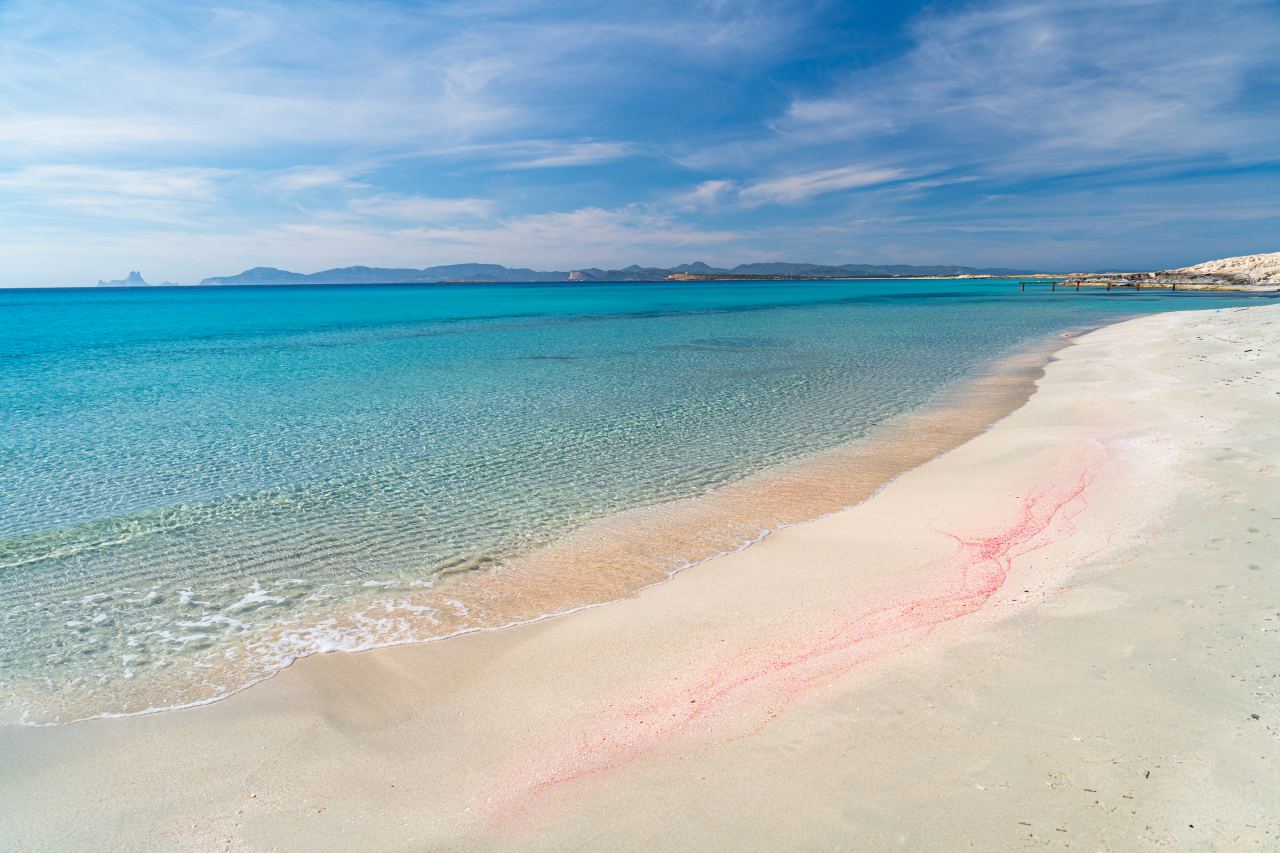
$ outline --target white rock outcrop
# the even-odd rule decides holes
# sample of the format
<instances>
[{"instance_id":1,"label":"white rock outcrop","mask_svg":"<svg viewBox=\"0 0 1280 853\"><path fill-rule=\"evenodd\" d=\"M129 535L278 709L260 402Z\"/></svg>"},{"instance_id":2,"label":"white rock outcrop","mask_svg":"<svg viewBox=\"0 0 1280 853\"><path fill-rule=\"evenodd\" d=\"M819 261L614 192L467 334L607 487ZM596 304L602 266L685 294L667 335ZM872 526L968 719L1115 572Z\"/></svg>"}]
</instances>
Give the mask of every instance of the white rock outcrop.
<instances>
[{"instance_id":1,"label":"white rock outcrop","mask_svg":"<svg viewBox=\"0 0 1280 853\"><path fill-rule=\"evenodd\" d=\"M1210 261L1187 267L1166 271L1199 275L1222 275L1244 280L1253 285L1280 284L1280 252L1275 252L1234 257Z\"/></svg>"},{"instance_id":2,"label":"white rock outcrop","mask_svg":"<svg viewBox=\"0 0 1280 853\"><path fill-rule=\"evenodd\" d=\"M1213 290L1268 291L1280 290L1280 252L1233 257L1211 261L1187 267L1139 273L1076 274L1068 278L1064 285L1120 287L1157 287L1179 289Z\"/></svg>"}]
</instances>

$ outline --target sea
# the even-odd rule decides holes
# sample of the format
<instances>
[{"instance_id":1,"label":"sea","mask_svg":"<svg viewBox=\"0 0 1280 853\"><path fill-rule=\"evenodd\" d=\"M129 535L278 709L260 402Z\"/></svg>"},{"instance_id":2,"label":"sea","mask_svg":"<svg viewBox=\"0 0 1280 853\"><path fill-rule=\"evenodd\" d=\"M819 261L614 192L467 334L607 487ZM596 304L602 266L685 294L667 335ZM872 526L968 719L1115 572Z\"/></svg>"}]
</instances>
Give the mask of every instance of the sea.
<instances>
[{"instance_id":1,"label":"sea","mask_svg":"<svg viewBox=\"0 0 1280 853\"><path fill-rule=\"evenodd\" d=\"M467 631L492 630L622 598L711 556L746 546L773 530L858 501L896 468L875 464L891 453L905 466L920 461L899 447L949 395L1024 354L1064 344L1062 336L1144 313L1255 304L1246 295L1021 288L1016 280L858 280L854 281L465 284L0 290L0 723L46 725L202 704L232 694L311 654L435 640Z\"/></svg>"}]
</instances>

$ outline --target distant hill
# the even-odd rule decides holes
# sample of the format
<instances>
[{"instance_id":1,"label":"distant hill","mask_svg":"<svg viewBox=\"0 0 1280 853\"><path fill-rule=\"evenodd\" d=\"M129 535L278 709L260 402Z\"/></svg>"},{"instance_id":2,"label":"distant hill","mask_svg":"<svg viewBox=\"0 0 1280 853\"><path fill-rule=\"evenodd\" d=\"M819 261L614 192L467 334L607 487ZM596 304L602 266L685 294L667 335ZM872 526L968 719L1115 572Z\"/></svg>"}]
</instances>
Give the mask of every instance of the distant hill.
<instances>
[{"instance_id":1,"label":"distant hill","mask_svg":"<svg viewBox=\"0 0 1280 853\"><path fill-rule=\"evenodd\" d=\"M202 279L200 285L336 284L429 283L466 280L473 281L523 282L534 281L567 281L570 275L568 271L545 272L521 268L514 269L499 265L470 263L430 267L421 269L356 266L332 269L310 274L304 274L268 267L256 267L235 275Z\"/></svg>"},{"instance_id":2,"label":"distant hill","mask_svg":"<svg viewBox=\"0 0 1280 853\"><path fill-rule=\"evenodd\" d=\"M718 268L699 261L670 268L632 266L610 270L592 268L569 271L541 271L524 268L509 268L501 265L471 263L429 267L423 269L352 266L305 274L268 267L256 267L234 275L205 278L200 285L357 284L406 283L431 283L447 281L534 282L545 281L662 281L673 275L800 277L804 278L1018 275L1034 274L1032 270L1004 268L981 268L947 265L879 265L859 264L831 265L779 262L742 264L731 268Z\"/></svg>"}]
</instances>

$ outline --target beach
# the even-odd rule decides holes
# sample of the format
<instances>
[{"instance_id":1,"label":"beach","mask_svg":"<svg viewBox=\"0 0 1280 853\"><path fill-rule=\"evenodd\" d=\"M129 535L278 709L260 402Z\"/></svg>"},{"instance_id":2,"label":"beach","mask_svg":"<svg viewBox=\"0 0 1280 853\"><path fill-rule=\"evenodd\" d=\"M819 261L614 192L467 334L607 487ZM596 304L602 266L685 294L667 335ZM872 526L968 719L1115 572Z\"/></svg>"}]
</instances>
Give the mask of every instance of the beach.
<instances>
[{"instance_id":1,"label":"beach","mask_svg":"<svg viewBox=\"0 0 1280 853\"><path fill-rule=\"evenodd\" d=\"M1251 297L1024 293L1013 282L855 281L785 285L700 283L345 286L288 289L9 291L0 294L0 360L8 365L0 395L0 493L0 724L57 724L205 704L245 689L308 655L417 643L523 623L623 598L710 557L740 549L769 532L857 504L894 476L968 440L1025 401L1047 355L1071 335L1138 314L1249 304Z\"/></svg>"},{"instance_id":2,"label":"beach","mask_svg":"<svg viewBox=\"0 0 1280 853\"><path fill-rule=\"evenodd\" d=\"M1280 524L1275 469L1280 419L1280 305L1151 315L1093 331L1057 353L1028 402L973 439L903 474L860 505L778 531L744 550L708 560L622 601L527 625L360 653L315 655L224 701L180 711L46 727L0 727L0 848L18 850L97 849L349 850L354 849L1020 849L1024 848L1266 850L1280 845L1280 648Z\"/></svg>"}]
</instances>

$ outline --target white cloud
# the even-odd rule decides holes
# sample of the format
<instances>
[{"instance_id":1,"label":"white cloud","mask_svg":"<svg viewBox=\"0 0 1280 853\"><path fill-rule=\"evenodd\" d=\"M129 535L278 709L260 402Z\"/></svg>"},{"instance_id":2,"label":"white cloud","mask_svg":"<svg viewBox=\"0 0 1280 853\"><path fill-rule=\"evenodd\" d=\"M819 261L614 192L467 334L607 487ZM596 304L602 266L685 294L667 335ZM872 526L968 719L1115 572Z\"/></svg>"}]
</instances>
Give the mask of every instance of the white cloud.
<instances>
[{"instance_id":1,"label":"white cloud","mask_svg":"<svg viewBox=\"0 0 1280 853\"><path fill-rule=\"evenodd\" d=\"M633 155L636 149L633 145L623 142L538 142L525 144L529 150L527 158L513 160L499 165L509 169L533 169L591 165L617 160Z\"/></svg>"},{"instance_id":2,"label":"white cloud","mask_svg":"<svg viewBox=\"0 0 1280 853\"><path fill-rule=\"evenodd\" d=\"M873 99L857 100L837 97L798 98L790 103L782 120L770 124L773 129L785 133L791 130L800 130L807 141L820 141L827 138L838 138L853 129L860 133L884 133L897 129L894 116L887 111L879 109Z\"/></svg>"},{"instance_id":3,"label":"white cloud","mask_svg":"<svg viewBox=\"0 0 1280 853\"><path fill-rule=\"evenodd\" d=\"M353 199L349 204L352 210L362 215L376 218L420 222L436 222L488 217L492 209L492 202L477 198L432 198L419 195L405 196L390 194L379 195Z\"/></svg>"},{"instance_id":4,"label":"white cloud","mask_svg":"<svg viewBox=\"0 0 1280 853\"><path fill-rule=\"evenodd\" d=\"M740 197L748 205L768 202L785 204L798 202L827 193L882 184L902 179L909 174L904 170L893 168L870 168L854 165L792 174L761 180L746 186L741 190Z\"/></svg>"},{"instance_id":5,"label":"white cloud","mask_svg":"<svg viewBox=\"0 0 1280 853\"><path fill-rule=\"evenodd\" d=\"M120 217L172 222L185 221L190 214L215 202L220 198L224 183L239 174L236 170L196 168L127 169L71 164L30 166L0 173L0 197L7 196L10 212L40 210L104 217Z\"/></svg>"},{"instance_id":6,"label":"white cloud","mask_svg":"<svg viewBox=\"0 0 1280 853\"><path fill-rule=\"evenodd\" d=\"M739 185L734 181L726 179L715 179L702 182L691 190L676 195L672 201L677 208L703 210L715 209L731 199L736 197L739 191Z\"/></svg>"},{"instance_id":7,"label":"white cloud","mask_svg":"<svg viewBox=\"0 0 1280 853\"><path fill-rule=\"evenodd\" d=\"M683 247L712 245L737 239L735 232L697 228L650 209L634 205L616 209L589 207L574 210L513 217L494 224L472 227L407 228L395 231L394 240L418 244L457 259L500 258L500 262L519 265L539 264L547 266L614 264L621 257L638 258L669 257Z\"/></svg>"},{"instance_id":8,"label":"white cloud","mask_svg":"<svg viewBox=\"0 0 1280 853\"><path fill-rule=\"evenodd\" d=\"M403 157L419 157L445 161L462 162L481 169L521 171L608 163L640 154L643 149L634 143L613 140L571 139L544 139L530 138L447 146L434 146L413 151Z\"/></svg>"},{"instance_id":9,"label":"white cloud","mask_svg":"<svg viewBox=\"0 0 1280 853\"><path fill-rule=\"evenodd\" d=\"M359 168L332 166L316 166L312 167L298 167L281 171L268 180L270 186L287 194L303 193L323 189L360 189L368 186L358 181L354 178L365 170Z\"/></svg>"},{"instance_id":10,"label":"white cloud","mask_svg":"<svg viewBox=\"0 0 1280 853\"><path fill-rule=\"evenodd\" d=\"M215 196L217 180L237 172L233 170L201 168L127 169L68 164L58 165L30 166L8 172L0 172L0 189L57 193L66 191L99 193L148 198L206 199Z\"/></svg>"},{"instance_id":11,"label":"white cloud","mask_svg":"<svg viewBox=\"0 0 1280 853\"><path fill-rule=\"evenodd\" d=\"M855 189L874 187L903 180L911 175L904 170L889 168L873 168L856 165L847 165L839 167L783 174L743 184L729 179L714 179L701 182L691 190L673 195L670 202L676 209L710 211L728 209L750 209L766 204L790 205L800 203L821 195Z\"/></svg>"}]
</instances>

